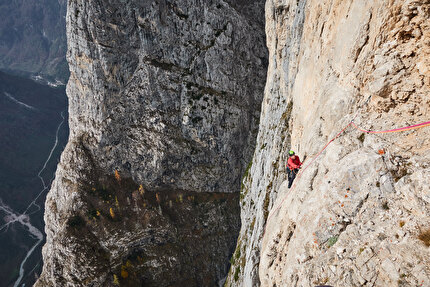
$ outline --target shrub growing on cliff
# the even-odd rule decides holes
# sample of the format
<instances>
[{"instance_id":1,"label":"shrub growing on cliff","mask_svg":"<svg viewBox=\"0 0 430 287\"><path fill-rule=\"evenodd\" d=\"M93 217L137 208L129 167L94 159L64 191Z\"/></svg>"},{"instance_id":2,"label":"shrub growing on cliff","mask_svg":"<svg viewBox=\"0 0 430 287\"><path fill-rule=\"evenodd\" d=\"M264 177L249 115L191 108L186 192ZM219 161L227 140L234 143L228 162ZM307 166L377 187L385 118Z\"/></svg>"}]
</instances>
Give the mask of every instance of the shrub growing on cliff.
<instances>
[{"instance_id":1,"label":"shrub growing on cliff","mask_svg":"<svg viewBox=\"0 0 430 287\"><path fill-rule=\"evenodd\" d=\"M113 277L114 277L113 280L113 284L117 286L121 285L120 284L118 278L118 276L114 274Z\"/></svg>"},{"instance_id":2,"label":"shrub growing on cliff","mask_svg":"<svg viewBox=\"0 0 430 287\"><path fill-rule=\"evenodd\" d=\"M389 210L390 209L388 205L388 201L387 203L386 201L382 203L382 208L385 210Z\"/></svg>"},{"instance_id":3,"label":"shrub growing on cliff","mask_svg":"<svg viewBox=\"0 0 430 287\"><path fill-rule=\"evenodd\" d=\"M264 201L263 210L264 220L266 221L268 217L269 213L270 194L270 192L268 191L266 191L266 195Z\"/></svg>"},{"instance_id":4,"label":"shrub growing on cliff","mask_svg":"<svg viewBox=\"0 0 430 287\"><path fill-rule=\"evenodd\" d=\"M240 266L237 266L235 270L234 279L235 282L237 282L239 278L240 268Z\"/></svg>"},{"instance_id":5,"label":"shrub growing on cliff","mask_svg":"<svg viewBox=\"0 0 430 287\"><path fill-rule=\"evenodd\" d=\"M76 215L72 217L67 221L68 226L74 228L80 228L84 226L85 225L85 221L80 215Z\"/></svg>"},{"instance_id":6,"label":"shrub growing on cliff","mask_svg":"<svg viewBox=\"0 0 430 287\"><path fill-rule=\"evenodd\" d=\"M330 248L331 247L337 242L338 238L337 236L332 236L334 237L329 238L327 244L327 246Z\"/></svg>"},{"instance_id":7,"label":"shrub growing on cliff","mask_svg":"<svg viewBox=\"0 0 430 287\"><path fill-rule=\"evenodd\" d=\"M246 179L252 166L253 160L252 162L252 158L251 160L248 164L244 172L244 174L242 178L242 184L245 178Z\"/></svg>"},{"instance_id":8,"label":"shrub growing on cliff","mask_svg":"<svg viewBox=\"0 0 430 287\"><path fill-rule=\"evenodd\" d=\"M233 266L234 265L236 261L240 258L241 254L241 244L239 243L235 251L230 260L230 262Z\"/></svg>"},{"instance_id":9,"label":"shrub growing on cliff","mask_svg":"<svg viewBox=\"0 0 430 287\"><path fill-rule=\"evenodd\" d=\"M418 239L419 239L426 245L424 246L430 247L430 229L424 231L423 232L422 230L418 237Z\"/></svg>"},{"instance_id":10,"label":"shrub growing on cliff","mask_svg":"<svg viewBox=\"0 0 430 287\"><path fill-rule=\"evenodd\" d=\"M101 215L99 211L95 209L90 209L88 212L88 217L91 219L96 219Z\"/></svg>"},{"instance_id":11,"label":"shrub growing on cliff","mask_svg":"<svg viewBox=\"0 0 430 287\"><path fill-rule=\"evenodd\" d=\"M127 270L126 269L122 269L121 272L121 277L124 279L128 278L129 275Z\"/></svg>"},{"instance_id":12,"label":"shrub growing on cliff","mask_svg":"<svg viewBox=\"0 0 430 287\"><path fill-rule=\"evenodd\" d=\"M100 186L102 185L96 187L92 187L90 190L89 188L89 194L91 194L91 195L99 198L104 201L106 201L110 200L111 192L104 186Z\"/></svg>"},{"instance_id":13,"label":"shrub growing on cliff","mask_svg":"<svg viewBox=\"0 0 430 287\"><path fill-rule=\"evenodd\" d=\"M133 267L132 263L130 262L132 261L127 260L125 264L121 266L121 276L123 279L127 279L129 276L129 269Z\"/></svg>"},{"instance_id":14,"label":"shrub growing on cliff","mask_svg":"<svg viewBox=\"0 0 430 287\"><path fill-rule=\"evenodd\" d=\"M119 173L118 170L115 170L114 174L115 176L116 181L119 183L121 182L121 178Z\"/></svg>"},{"instance_id":15,"label":"shrub growing on cliff","mask_svg":"<svg viewBox=\"0 0 430 287\"><path fill-rule=\"evenodd\" d=\"M141 185L140 185L138 190L141 195L143 196L145 191L144 190L143 186Z\"/></svg>"}]
</instances>

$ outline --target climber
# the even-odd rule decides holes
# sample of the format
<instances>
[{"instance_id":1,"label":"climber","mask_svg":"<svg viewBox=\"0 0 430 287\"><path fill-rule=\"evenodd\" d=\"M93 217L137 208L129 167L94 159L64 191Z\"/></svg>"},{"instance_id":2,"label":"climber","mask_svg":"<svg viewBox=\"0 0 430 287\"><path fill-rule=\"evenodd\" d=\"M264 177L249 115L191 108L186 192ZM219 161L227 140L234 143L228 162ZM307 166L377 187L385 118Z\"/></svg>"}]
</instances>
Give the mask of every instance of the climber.
<instances>
[{"instance_id":1,"label":"climber","mask_svg":"<svg viewBox=\"0 0 430 287\"><path fill-rule=\"evenodd\" d=\"M296 175L298 172L302 164L300 161L299 157L297 155L296 156L294 151L290 150L289 153L289 157L287 163L287 167L286 165L288 176L288 188L290 188L291 187Z\"/></svg>"}]
</instances>

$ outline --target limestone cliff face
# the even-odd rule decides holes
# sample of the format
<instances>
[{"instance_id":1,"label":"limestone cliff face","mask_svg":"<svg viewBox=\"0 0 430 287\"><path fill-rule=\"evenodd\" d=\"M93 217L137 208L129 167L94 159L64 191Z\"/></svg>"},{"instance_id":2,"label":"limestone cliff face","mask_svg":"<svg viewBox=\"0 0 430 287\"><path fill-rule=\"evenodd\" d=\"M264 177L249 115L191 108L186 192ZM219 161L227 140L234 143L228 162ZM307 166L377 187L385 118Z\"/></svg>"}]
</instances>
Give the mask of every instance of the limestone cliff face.
<instances>
[{"instance_id":1,"label":"limestone cliff face","mask_svg":"<svg viewBox=\"0 0 430 287\"><path fill-rule=\"evenodd\" d=\"M79 1L69 1L67 16L68 53L71 75L67 88L70 110L70 139L61 159L54 183L47 199L45 212L47 242L43 250L44 260L43 272L37 286L214 286L227 275L228 262L240 228L238 194L241 176L253 153L267 68L267 51L265 46L263 1L133 1Z\"/></svg>"},{"instance_id":2,"label":"limestone cliff face","mask_svg":"<svg viewBox=\"0 0 430 287\"><path fill-rule=\"evenodd\" d=\"M237 247L231 260L233 263L226 286L310 286L321 285L344 286L430 286L429 251L421 235L429 230L430 200L429 184L430 172L430 129L426 128L399 133L377 134L363 134L349 126L296 180L294 189L287 189L285 167L288 149L295 150L308 167L315 155L352 120L363 128L377 131L412 125L430 120L430 1L360 1L267 0L266 5L266 29L269 52L268 76L254 158L244 181L241 197L241 211L242 225Z\"/></svg>"}]
</instances>

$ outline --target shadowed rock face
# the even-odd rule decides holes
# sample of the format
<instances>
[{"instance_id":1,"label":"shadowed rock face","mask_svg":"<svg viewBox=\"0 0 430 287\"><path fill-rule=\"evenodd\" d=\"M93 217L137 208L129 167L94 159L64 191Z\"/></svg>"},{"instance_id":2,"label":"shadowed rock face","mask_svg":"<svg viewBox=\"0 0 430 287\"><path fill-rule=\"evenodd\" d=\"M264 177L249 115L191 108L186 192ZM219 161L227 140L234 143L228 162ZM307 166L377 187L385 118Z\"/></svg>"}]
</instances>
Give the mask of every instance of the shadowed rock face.
<instances>
[{"instance_id":1,"label":"shadowed rock face","mask_svg":"<svg viewBox=\"0 0 430 287\"><path fill-rule=\"evenodd\" d=\"M96 1L82 2L70 2L68 10L69 59L72 74L67 88L71 103L71 124L74 137L86 135L89 149L96 154L98 163L107 170L117 169L153 186L172 184L183 189L206 191L235 192L239 184L241 172L253 149L251 142L257 129L259 110L265 78L266 52L262 27L245 17L237 10L222 2L176 1L128 1L121 3L116 1L100 3ZM257 1L245 5L256 11L255 18L262 17L262 3Z\"/></svg>"},{"instance_id":2,"label":"shadowed rock face","mask_svg":"<svg viewBox=\"0 0 430 287\"><path fill-rule=\"evenodd\" d=\"M44 250L44 270L36 286L111 286L118 281L123 286L168 286L177 284L185 286L213 286L226 276L229 256L233 250L240 226L238 201L241 176L254 148L267 65L263 19L264 1L241 1L234 3L219 1L131 1L69 1L67 17L68 53L71 75L67 88L70 117L70 140L62 156L53 186L47 198L45 215L47 240ZM118 179L112 178L116 170Z\"/></svg>"}]
</instances>

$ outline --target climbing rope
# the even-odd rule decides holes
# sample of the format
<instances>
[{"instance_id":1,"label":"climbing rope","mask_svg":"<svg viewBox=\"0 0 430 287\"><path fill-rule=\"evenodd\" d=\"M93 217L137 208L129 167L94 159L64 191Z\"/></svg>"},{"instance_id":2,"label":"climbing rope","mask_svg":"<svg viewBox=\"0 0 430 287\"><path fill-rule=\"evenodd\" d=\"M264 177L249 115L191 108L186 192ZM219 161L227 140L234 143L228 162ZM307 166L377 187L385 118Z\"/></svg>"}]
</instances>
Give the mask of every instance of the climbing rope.
<instances>
[{"instance_id":1,"label":"climbing rope","mask_svg":"<svg viewBox=\"0 0 430 287\"><path fill-rule=\"evenodd\" d=\"M429 121L410 126L394 129L390 130L378 131L373 131L365 130L360 128L353 122L350 123L358 130L364 133L368 133L373 134L383 133L400 132L409 130L416 129L428 126L430 126L430 121Z\"/></svg>"},{"instance_id":2,"label":"climbing rope","mask_svg":"<svg viewBox=\"0 0 430 287\"><path fill-rule=\"evenodd\" d=\"M348 127L352 125L358 130L364 133L373 134L384 133L399 132L426 127L430 125L430 121L429 121L414 125L395 129L390 130L378 131L371 131L362 129L353 122L358 114L358 110L353 119L334 137L314 156L310 163L305 166L302 171L300 170L291 188L289 193L287 193L281 202L269 215L266 221L262 238L264 238L266 230L267 225L271 217L283 204L287 197L287 195L293 191L296 185L296 182L300 179L302 175L306 170L321 154L325 149L345 131Z\"/></svg>"}]
</instances>

